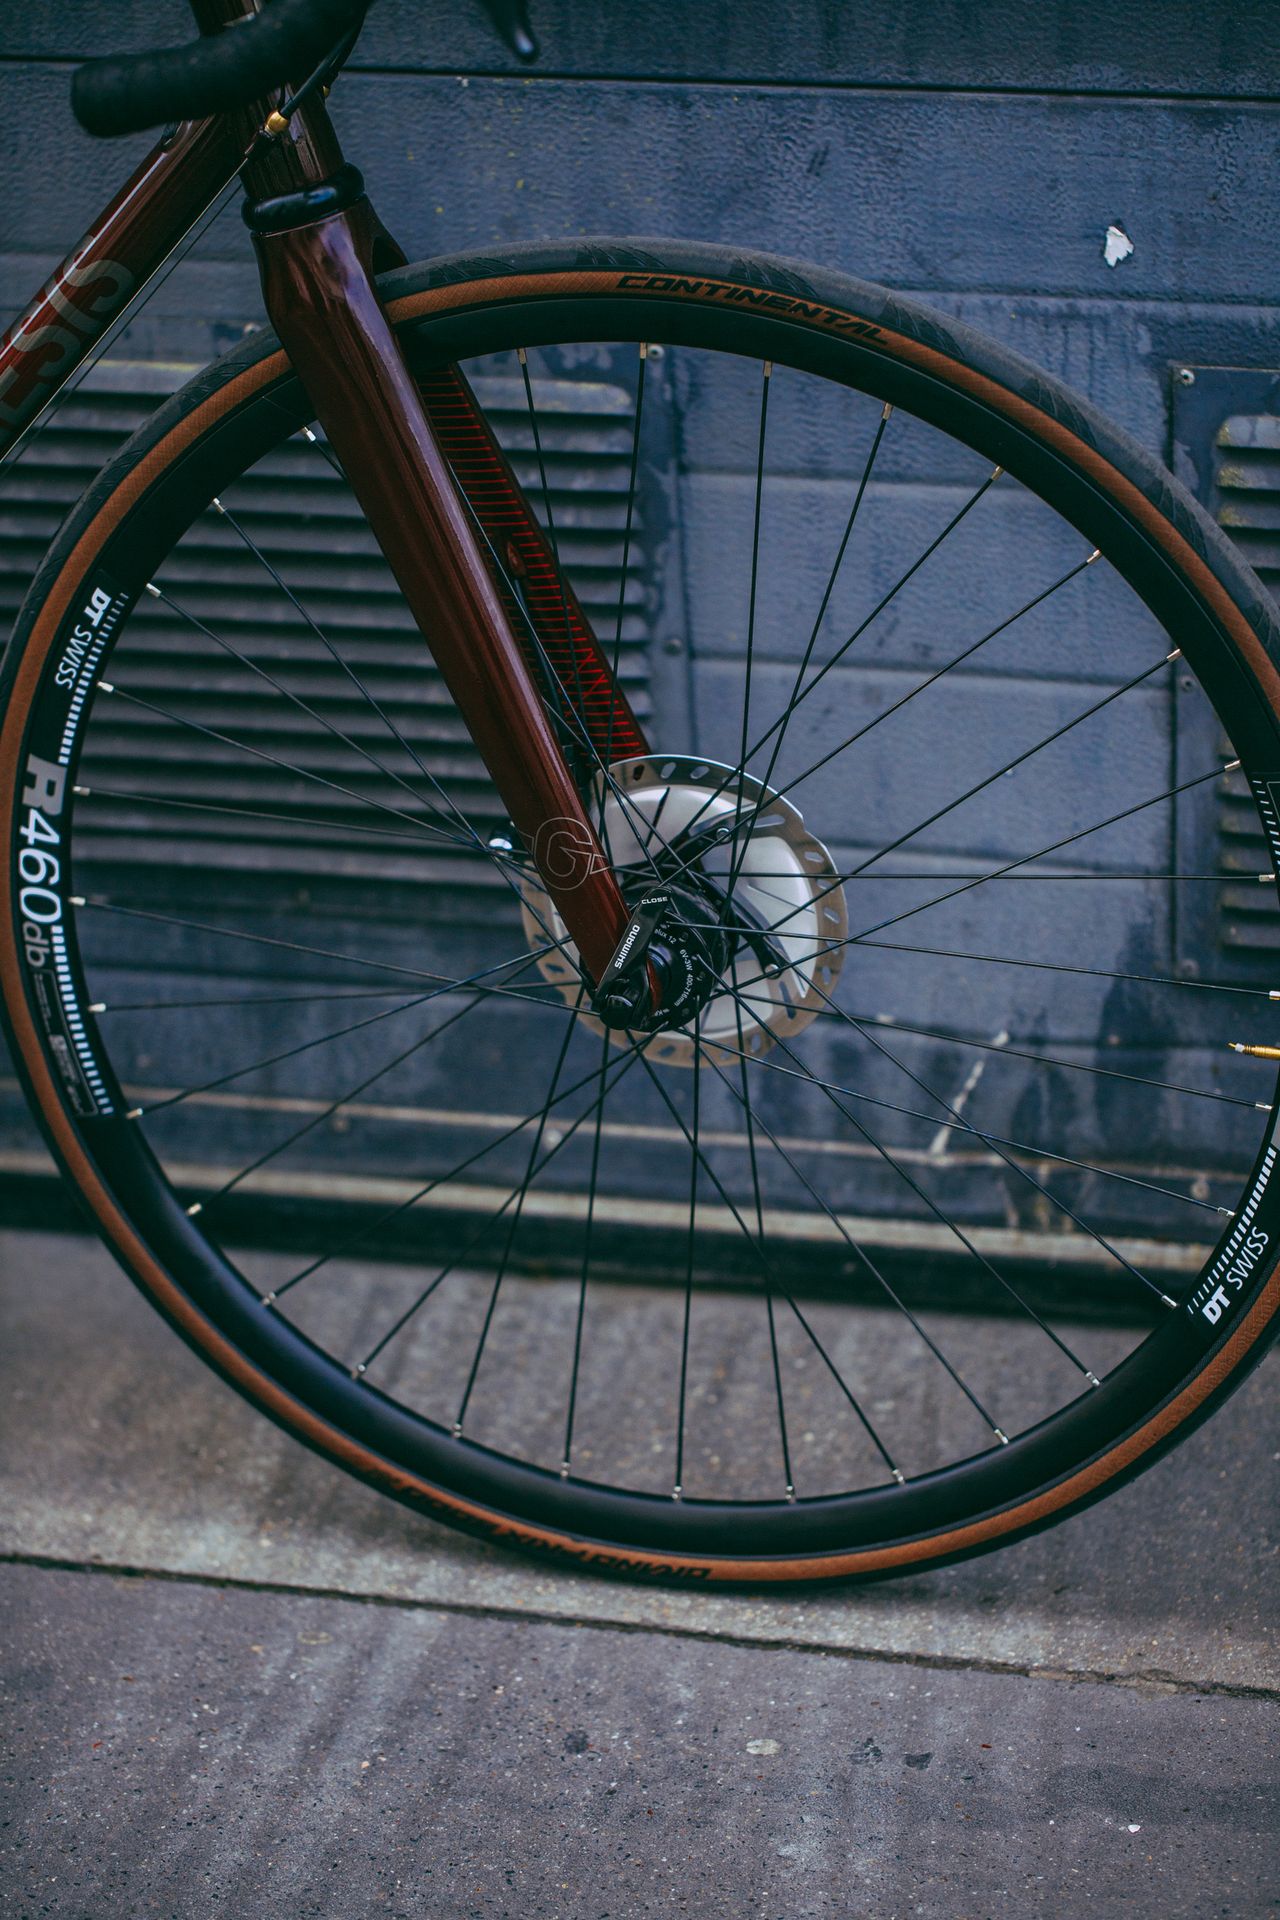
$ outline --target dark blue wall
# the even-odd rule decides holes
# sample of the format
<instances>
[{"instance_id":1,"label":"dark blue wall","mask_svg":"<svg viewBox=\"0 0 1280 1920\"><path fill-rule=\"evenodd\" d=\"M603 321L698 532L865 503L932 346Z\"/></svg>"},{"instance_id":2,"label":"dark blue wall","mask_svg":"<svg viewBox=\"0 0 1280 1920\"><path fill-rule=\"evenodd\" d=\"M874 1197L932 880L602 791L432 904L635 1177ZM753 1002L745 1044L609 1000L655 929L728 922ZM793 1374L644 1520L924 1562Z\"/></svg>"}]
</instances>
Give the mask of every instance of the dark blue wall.
<instances>
[{"instance_id":1,"label":"dark blue wall","mask_svg":"<svg viewBox=\"0 0 1280 1920\"><path fill-rule=\"evenodd\" d=\"M410 256L517 239L610 232L706 237L805 257L907 290L1004 339L1078 387L1163 457L1168 450L1171 363L1278 365L1280 15L1275 6L988 0L988 4L670 4L533 0L545 56L534 74L512 72L477 7L464 0L377 0L356 61L333 95L333 113L385 219ZM70 70L80 56L184 36L183 8L157 0L60 0L5 10L0 22L0 116L8 189L0 219L0 309L15 309L76 236L143 140L105 149L77 133L66 105ZM210 357L261 317L255 273L233 205L132 325L128 346L139 356ZM1200 1048L1196 1077L1221 1056L1220 1039L1170 1028L1168 1047ZM1112 269L1102 255L1111 222L1132 236L1133 255ZM1169 729L1162 709L1146 744L1163 765ZM1072 1029L1064 994L1045 1015L1054 1033ZM1075 1036L1093 1038L1092 1010Z\"/></svg>"},{"instance_id":2,"label":"dark blue wall","mask_svg":"<svg viewBox=\"0 0 1280 1920\"><path fill-rule=\"evenodd\" d=\"M671 4L534 0L545 55L534 75L516 74L471 0L376 0L355 64L333 97L336 119L410 256L503 239L610 231L706 236L801 255L918 293L994 332L1068 378L1162 452L1166 443L1168 360L1276 364L1276 326L1280 13L1272 4L1207 5L1177 0L866 4ZM77 132L66 107L69 70L79 56L185 36L185 9L172 0L50 0L5 9L0 24L0 102L8 191L0 220L0 307L14 308L96 209L106 176L145 142L104 149ZM252 268L233 212L155 301L140 341L220 344L259 310ZM1134 255L1114 270L1103 263L1103 233L1115 220L1134 238Z\"/></svg>"}]
</instances>

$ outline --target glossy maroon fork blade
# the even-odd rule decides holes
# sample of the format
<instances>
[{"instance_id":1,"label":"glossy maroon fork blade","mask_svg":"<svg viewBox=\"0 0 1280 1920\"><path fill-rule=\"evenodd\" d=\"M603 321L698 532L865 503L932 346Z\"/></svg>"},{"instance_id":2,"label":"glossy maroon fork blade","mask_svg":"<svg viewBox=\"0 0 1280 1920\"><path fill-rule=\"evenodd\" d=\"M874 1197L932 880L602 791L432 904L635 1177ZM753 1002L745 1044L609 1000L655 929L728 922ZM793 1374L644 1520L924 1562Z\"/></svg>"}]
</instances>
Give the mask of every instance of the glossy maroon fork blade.
<instances>
[{"instance_id":1,"label":"glossy maroon fork blade","mask_svg":"<svg viewBox=\"0 0 1280 1920\"><path fill-rule=\"evenodd\" d=\"M557 683L551 691L571 727L584 731L601 763L647 754L649 746L624 691L512 469L460 368L451 365L418 380L428 418L455 477L507 576L519 585L524 605L517 606L506 580L492 569L508 618L536 678L541 669L526 635L526 620Z\"/></svg>"},{"instance_id":2,"label":"glossy maroon fork blade","mask_svg":"<svg viewBox=\"0 0 1280 1920\"><path fill-rule=\"evenodd\" d=\"M628 925L629 912L563 754L533 674L516 637L424 408L373 286L359 204L303 225L255 235L268 314L304 387L478 750L592 981L602 976Z\"/></svg>"}]
</instances>

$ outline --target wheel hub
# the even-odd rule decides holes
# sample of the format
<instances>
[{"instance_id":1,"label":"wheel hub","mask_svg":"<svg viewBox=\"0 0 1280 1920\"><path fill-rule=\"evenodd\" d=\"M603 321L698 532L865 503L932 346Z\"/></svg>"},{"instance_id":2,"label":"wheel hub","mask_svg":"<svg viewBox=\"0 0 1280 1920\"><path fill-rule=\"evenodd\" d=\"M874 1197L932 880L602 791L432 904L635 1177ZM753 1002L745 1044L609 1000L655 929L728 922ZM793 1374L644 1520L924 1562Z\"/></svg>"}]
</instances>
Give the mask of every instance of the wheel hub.
<instances>
[{"instance_id":1,"label":"wheel hub","mask_svg":"<svg viewBox=\"0 0 1280 1920\"><path fill-rule=\"evenodd\" d=\"M723 899L700 877L687 870L671 880L654 884L653 875L622 874L619 886L632 915L615 958L592 999L592 1009L607 1027L624 1032L671 1030L692 1022L716 993L735 944L735 936L723 926ZM650 981L656 975L660 991L660 1002L654 1007ZM659 864L659 870L676 864L669 857Z\"/></svg>"},{"instance_id":2,"label":"wheel hub","mask_svg":"<svg viewBox=\"0 0 1280 1920\"><path fill-rule=\"evenodd\" d=\"M821 1012L836 988L849 924L839 874L825 846L808 831L796 806L730 767L690 756L650 755L613 763L608 786L598 779L591 803L630 911L641 958L629 969L630 948L616 979L605 976L593 1006L581 999L581 974L563 923L535 871L521 880L523 920L531 946L543 945L549 934L566 946L538 956L537 967L590 1027L622 1046L649 1033L646 1057L655 1063L692 1067L699 1050L727 1059L764 1053L780 1039L790 1040ZM647 962L652 961L662 984L662 1004L654 1013L647 988Z\"/></svg>"}]
</instances>

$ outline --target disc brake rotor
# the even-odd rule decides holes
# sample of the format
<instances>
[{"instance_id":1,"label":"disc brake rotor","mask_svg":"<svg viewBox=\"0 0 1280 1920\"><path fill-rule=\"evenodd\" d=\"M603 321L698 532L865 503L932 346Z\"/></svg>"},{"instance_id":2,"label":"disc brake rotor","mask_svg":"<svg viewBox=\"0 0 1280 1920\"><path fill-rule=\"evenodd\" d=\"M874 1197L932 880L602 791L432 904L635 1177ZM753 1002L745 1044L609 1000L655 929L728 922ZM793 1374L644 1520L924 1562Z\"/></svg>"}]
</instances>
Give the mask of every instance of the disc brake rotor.
<instances>
[{"instance_id":1,"label":"disc brake rotor","mask_svg":"<svg viewBox=\"0 0 1280 1920\"><path fill-rule=\"evenodd\" d=\"M737 932L729 944L731 956L718 980L711 981L700 1013L684 1027L653 1033L645 1052L652 1063L691 1067L696 1057L695 1036L704 1051L729 1061L742 1053L758 1057L780 1039L789 1041L829 1004L842 966L849 921L840 876L825 846L808 831L798 808L748 776L703 758L650 754L613 763L608 788L598 776L590 810L625 892L659 886L697 847L704 849L682 877L710 899L720 899L733 882L722 918ZM537 957L542 978L558 988L569 1006L583 994L576 950L538 875L531 870L520 881L524 929L532 948L551 937L567 945ZM607 1030L584 1003L578 1015L595 1033ZM619 1046L632 1044L640 1035L614 1030L610 1036ZM697 839L682 843L692 828Z\"/></svg>"}]
</instances>

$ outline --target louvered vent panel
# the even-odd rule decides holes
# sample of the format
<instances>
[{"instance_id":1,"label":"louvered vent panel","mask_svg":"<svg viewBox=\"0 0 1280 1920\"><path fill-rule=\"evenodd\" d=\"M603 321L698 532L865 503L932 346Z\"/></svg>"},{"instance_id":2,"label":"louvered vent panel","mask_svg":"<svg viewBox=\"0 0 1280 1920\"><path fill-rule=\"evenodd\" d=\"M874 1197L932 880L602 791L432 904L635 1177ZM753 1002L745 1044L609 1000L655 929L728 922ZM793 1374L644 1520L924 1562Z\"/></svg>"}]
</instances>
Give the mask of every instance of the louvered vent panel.
<instances>
[{"instance_id":1,"label":"louvered vent panel","mask_svg":"<svg viewBox=\"0 0 1280 1920\"><path fill-rule=\"evenodd\" d=\"M1234 541L1271 593L1280 600L1280 370L1180 366L1174 371L1172 412L1175 468ZM1261 966L1270 980L1280 948L1280 918L1274 886L1259 884L1257 876L1276 864L1245 782L1238 772L1217 785L1216 845L1204 849L1213 871L1240 872L1241 882L1218 889L1216 935L1223 953L1236 956L1246 970Z\"/></svg>"},{"instance_id":2,"label":"louvered vent panel","mask_svg":"<svg viewBox=\"0 0 1280 1920\"><path fill-rule=\"evenodd\" d=\"M511 898L489 862L450 843L461 830L429 783L434 779L483 835L502 821L502 808L346 484L312 445L291 439L228 491L224 502L253 546L212 509L188 533L157 575L165 599L143 598L117 647L110 678L148 705L98 699L80 778L95 794L77 819L82 856L93 861L93 881L119 900L191 895L253 901L303 886L335 913L422 918L424 884L437 890L434 917L465 920ZM595 629L611 642L623 598L621 676L639 713L646 711L643 593L646 539L642 505L634 522L623 594L623 542L633 423L631 395L604 379L535 379L534 390L559 556ZM11 475L0 504L5 626L64 513L113 449L191 369L109 361L95 370ZM539 476L522 382L497 372L473 378L477 396L531 498L540 501ZM442 822L451 838L431 837Z\"/></svg>"}]
</instances>

